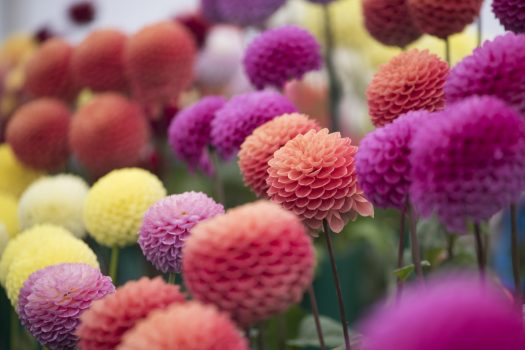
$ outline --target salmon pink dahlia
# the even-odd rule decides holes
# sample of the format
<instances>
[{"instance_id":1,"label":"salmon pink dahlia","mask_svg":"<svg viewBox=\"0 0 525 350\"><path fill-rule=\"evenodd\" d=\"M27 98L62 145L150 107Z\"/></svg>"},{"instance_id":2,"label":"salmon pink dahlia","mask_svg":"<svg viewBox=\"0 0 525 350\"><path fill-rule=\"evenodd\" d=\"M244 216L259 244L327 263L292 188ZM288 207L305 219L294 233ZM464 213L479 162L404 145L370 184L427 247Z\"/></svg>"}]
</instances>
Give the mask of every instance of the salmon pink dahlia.
<instances>
[{"instance_id":1,"label":"salmon pink dahlia","mask_svg":"<svg viewBox=\"0 0 525 350\"><path fill-rule=\"evenodd\" d=\"M283 146L290 140L300 134L304 134L311 130L319 130L320 128L317 122L302 114L292 114L278 117L267 123L257 128L244 142L241 146L238 163L246 185L250 187L258 197L266 197L268 186L265 182L268 175L268 162L273 156L274 152Z\"/></svg>"},{"instance_id":2,"label":"salmon pink dahlia","mask_svg":"<svg viewBox=\"0 0 525 350\"><path fill-rule=\"evenodd\" d=\"M214 304L228 313L243 326L248 326L284 311L291 305L300 301L305 290L311 284L315 262L313 244L300 220L293 214L270 202L260 201L229 210L225 215L220 215L198 224L187 241L183 261L183 275L185 283L194 298L202 302Z\"/></svg>"},{"instance_id":3,"label":"salmon pink dahlia","mask_svg":"<svg viewBox=\"0 0 525 350\"><path fill-rule=\"evenodd\" d=\"M366 92L367 96L370 115L375 126L379 127L391 122L400 115L411 111L423 109L433 112L444 108L445 102L444 86L449 72L448 64L435 55L430 53L426 50L422 51L413 49L395 57L389 62L381 67L375 75Z\"/></svg>"},{"instance_id":4,"label":"salmon pink dahlia","mask_svg":"<svg viewBox=\"0 0 525 350\"><path fill-rule=\"evenodd\" d=\"M322 225L323 220L327 221L331 229L335 232L341 232L345 224L350 220L355 220L358 214L364 216L373 216L373 207L367 200L358 186L354 157L357 151L357 147L353 146L349 138L342 138L340 133L329 133L328 129L323 129L319 131L311 130L303 135L298 135L273 154L273 158L269 162L267 184L269 188L267 193L271 200L279 204L298 215L309 226L314 229L319 229Z\"/></svg>"},{"instance_id":5,"label":"salmon pink dahlia","mask_svg":"<svg viewBox=\"0 0 525 350\"><path fill-rule=\"evenodd\" d=\"M227 315L218 311L214 306L201 304L197 302L190 302L171 306L167 309L155 312L150 316L127 333L124 337L119 350L170 350L174 349L189 350L249 350L248 342Z\"/></svg>"},{"instance_id":6,"label":"salmon pink dahlia","mask_svg":"<svg viewBox=\"0 0 525 350\"><path fill-rule=\"evenodd\" d=\"M525 33L525 3L521 0L494 0L492 3L492 8L494 13L506 30L515 32L516 33Z\"/></svg>"},{"instance_id":7,"label":"salmon pink dahlia","mask_svg":"<svg viewBox=\"0 0 525 350\"><path fill-rule=\"evenodd\" d=\"M91 307L80 316L80 324L75 332L80 339L79 346L82 350L104 350L114 349L121 343L122 337L126 332L134 327L137 322L145 318L153 311L163 309L175 303L182 303L185 299L179 290L179 286L166 284L160 277L153 279L144 277L139 280L127 282L124 286L118 288L115 293L106 296L92 303Z\"/></svg>"}]
</instances>

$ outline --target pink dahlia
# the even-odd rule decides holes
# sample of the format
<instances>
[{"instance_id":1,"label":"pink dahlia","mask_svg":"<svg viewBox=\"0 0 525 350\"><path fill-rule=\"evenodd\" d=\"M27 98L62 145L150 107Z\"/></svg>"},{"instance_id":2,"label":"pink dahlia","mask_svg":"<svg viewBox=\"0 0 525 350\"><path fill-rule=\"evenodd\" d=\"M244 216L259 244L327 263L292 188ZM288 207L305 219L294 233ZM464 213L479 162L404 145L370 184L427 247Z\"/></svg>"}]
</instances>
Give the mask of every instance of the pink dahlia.
<instances>
[{"instance_id":1,"label":"pink dahlia","mask_svg":"<svg viewBox=\"0 0 525 350\"><path fill-rule=\"evenodd\" d=\"M414 287L403 292L403 298L395 303L389 303L369 316L362 325L364 337L362 350L383 350L387 349L420 350L464 350L468 349L485 350L503 349L508 350L520 350L525 348L525 333L520 313L499 288L489 283L482 284L479 279L471 276L449 276L430 281L427 285ZM409 324L411 331L406 331Z\"/></svg>"},{"instance_id":2,"label":"pink dahlia","mask_svg":"<svg viewBox=\"0 0 525 350\"><path fill-rule=\"evenodd\" d=\"M448 103L456 102L473 95L494 95L514 107L525 116L525 49L525 35L518 35L510 33L496 37L493 41L486 41L481 48L476 49L473 54L467 57L453 68L445 86L445 90Z\"/></svg>"},{"instance_id":3,"label":"pink dahlia","mask_svg":"<svg viewBox=\"0 0 525 350\"><path fill-rule=\"evenodd\" d=\"M358 187L354 156L357 151L357 147L353 146L350 139L341 137L340 133L329 133L328 129L323 129L319 131L312 130L303 135L298 135L274 153L273 157L269 162L267 184L269 188L267 193L271 200L279 204L298 215L309 226L314 229L319 229L322 225L323 220L327 221L331 229L335 232L341 232L345 224L350 220L355 220L358 214L364 216L373 216L373 207L364 196L362 190Z\"/></svg>"},{"instance_id":4,"label":"pink dahlia","mask_svg":"<svg viewBox=\"0 0 525 350\"><path fill-rule=\"evenodd\" d=\"M317 122L302 114L292 114L278 117L260 126L249 136L246 139L241 146L238 163L246 185L250 187L259 197L266 197L268 186L266 182L268 175L268 162L273 156L274 152L283 146L290 140L300 134L304 134L311 130L319 130L320 128Z\"/></svg>"},{"instance_id":5,"label":"pink dahlia","mask_svg":"<svg viewBox=\"0 0 525 350\"><path fill-rule=\"evenodd\" d=\"M465 232L466 220L482 221L488 219L502 209L518 199L525 188L525 121L516 111L497 98L485 96L468 98L461 102L449 106L429 123L423 123L413 138L411 155L412 177L410 192L411 201L419 212L426 217L435 213L451 231Z\"/></svg>"},{"instance_id":6,"label":"pink dahlia","mask_svg":"<svg viewBox=\"0 0 525 350\"><path fill-rule=\"evenodd\" d=\"M243 26L261 25L275 12L285 3L285 0L201 0L201 4L204 13L209 20L216 22L225 22Z\"/></svg>"},{"instance_id":7,"label":"pink dahlia","mask_svg":"<svg viewBox=\"0 0 525 350\"><path fill-rule=\"evenodd\" d=\"M99 270L88 265L77 263L65 263L50 266L33 273L25 282L19 294L18 313L21 321L24 326L41 344L52 350L75 349L78 339L74 333L79 321L80 315L89 308L92 302L114 292L115 289L110 278L102 275Z\"/></svg>"},{"instance_id":8,"label":"pink dahlia","mask_svg":"<svg viewBox=\"0 0 525 350\"><path fill-rule=\"evenodd\" d=\"M185 283L194 298L205 303L215 304L220 309L226 311L243 326L248 326L285 310L291 305L300 301L306 287L311 285L315 261L313 244L300 221L295 215L270 202L260 201L229 210L225 215L220 215L199 224L194 228L186 244L183 261L183 275Z\"/></svg>"},{"instance_id":9,"label":"pink dahlia","mask_svg":"<svg viewBox=\"0 0 525 350\"><path fill-rule=\"evenodd\" d=\"M212 144L217 150L223 159L230 159L235 156L244 140L259 126L277 117L287 113L292 113L297 111L290 101L279 93L268 91L263 91L259 92L251 92L235 96L216 112L216 116L211 123L212 131L211 129Z\"/></svg>"},{"instance_id":10,"label":"pink dahlia","mask_svg":"<svg viewBox=\"0 0 525 350\"><path fill-rule=\"evenodd\" d=\"M370 133L361 141L356 157L356 170L358 181L366 196L374 205L384 208L393 207L401 210L406 206L410 182L410 143L419 125L427 119L431 117L431 113L426 111L414 111L401 116L393 122Z\"/></svg>"},{"instance_id":11,"label":"pink dahlia","mask_svg":"<svg viewBox=\"0 0 525 350\"><path fill-rule=\"evenodd\" d=\"M165 310L155 312L144 321L139 324L125 335L119 350L171 350L175 349L188 350L249 350L248 342L227 315L218 311L214 306L201 304L197 302L189 302L184 304L174 305Z\"/></svg>"},{"instance_id":12,"label":"pink dahlia","mask_svg":"<svg viewBox=\"0 0 525 350\"><path fill-rule=\"evenodd\" d=\"M79 347L84 350L106 350L115 349L121 342L122 336L139 321L145 318L153 311L165 308L172 304L184 302L184 297L180 292L178 286L165 283L160 277L149 279L144 277L139 280L127 282L124 286L118 288L116 292L92 303L91 307L80 316L80 324L76 332L80 339Z\"/></svg>"},{"instance_id":13,"label":"pink dahlia","mask_svg":"<svg viewBox=\"0 0 525 350\"><path fill-rule=\"evenodd\" d=\"M253 40L246 50L244 61L244 65L247 75L251 82L256 88L261 89L267 86L271 86L282 89L287 81L294 79L300 79L308 72L320 69L322 60L320 50L320 46L312 35L307 31L296 26L284 26L279 28L268 30L264 32Z\"/></svg>"},{"instance_id":14,"label":"pink dahlia","mask_svg":"<svg viewBox=\"0 0 525 350\"><path fill-rule=\"evenodd\" d=\"M146 213L143 220L139 235L139 244L145 256L156 268L164 273L181 273L182 261L183 249L193 227L200 222L225 212L222 205L217 203L212 199L200 192L187 192L181 194L169 196L155 203Z\"/></svg>"},{"instance_id":15,"label":"pink dahlia","mask_svg":"<svg viewBox=\"0 0 525 350\"><path fill-rule=\"evenodd\" d=\"M494 0L492 3L492 8L494 13L506 30L515 32L516 33L525 33L525 3L521 0Z\"/></svg>"}]
</instances>

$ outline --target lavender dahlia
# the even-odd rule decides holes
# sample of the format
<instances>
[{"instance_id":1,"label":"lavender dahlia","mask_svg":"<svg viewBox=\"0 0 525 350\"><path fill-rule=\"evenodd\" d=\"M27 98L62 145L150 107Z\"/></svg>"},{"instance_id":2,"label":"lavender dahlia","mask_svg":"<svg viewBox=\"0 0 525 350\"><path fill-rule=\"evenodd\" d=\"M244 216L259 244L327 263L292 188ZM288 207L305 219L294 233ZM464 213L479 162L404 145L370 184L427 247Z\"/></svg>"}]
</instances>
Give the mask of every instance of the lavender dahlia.
<instances>
[{"instance_id":1,"label":"lavender dahlia","mask_svg":"<svg viewBox=\"0 0 525 350\"><path fill-rule=\"evenodd\" d=\"M492 8L494 13L506 30L512 31L516 33L525 33L525 2L522 0L493 0L492 4Z\"/></svg>"},{"instance_id":2,"label":"lavender dahlia","mask_svg":"<svg viewBox=\"0 0 525 350\"><path fill-rule=\"evenodd\" d=\"M74 349L79 339L74 333L79 322L79 318L82 312L90 307L92 301L99 299L108 294L113 293L115 289L110 278L102 275L99 270L86 264L76 263L64 263L44 268L30 275L20 292L18 306L18 311L21 322L32 335L43 345L50 349Z\"/></svg>"},{"instance_id":3,"label":"lavender dahlia","mask_svg":"<svg viewBox=\"0 0 525 350\"><path fill-rule=\"evenodd\" d=\"M244 59L245 70L252 84L258 89L262 89L266 86L273 86L277 88L282 89L287 81L294 79L301 79L304 74L310 71L321 69L321 58L320 47L315 38L307 31L296 26L284 26L279 28L266 31L253 40L247 49Z\"/></svg>"},{"instance_id":4,"label":"lavender dahlia","mask_svg":"<svg viewBox=\"0 0 525 350\"><path fill-rule=\"evenodd\" d=\"M265 21L284 4L285 0L201 0L201 5L203 9L203 12L208 19L215 22L226 22L243 26L258 25L262 24Z\"/></svg>"},{"instance_id":5,"label":"lavender dahlia","mask_svg":"<svg viewBox=\"0 0 525 350\"><path fill-rule=\"evenodd\" d=\"M222 205L217 203L212 199L200 192L188 192L170 196L155 203L148 211L145 215L139 235L139 244L144 254L148 260L154 264L156 268L164 273L180 273L182 266L182 253L186 240L190 234L190 230L197 224L202 221L224 213L224 209Z\"/></svg>"},{"instance_id":6,"label":"lavender dahlia","mask_svg":"<svg viewBox=\"0 0 525 350\"><path fill-rule=\"evenodd\" d=\"M420 214L427 217L434 212L451 231L464 232L466 220L482 221L488 219L502 209L518 199L525 188L525 120L513 109L495 97L469 97L461 102L451 105L430 122L423 124L413 138L411 155L412 177L410 192L411 201Z\"/></svg>"}]
</instances>

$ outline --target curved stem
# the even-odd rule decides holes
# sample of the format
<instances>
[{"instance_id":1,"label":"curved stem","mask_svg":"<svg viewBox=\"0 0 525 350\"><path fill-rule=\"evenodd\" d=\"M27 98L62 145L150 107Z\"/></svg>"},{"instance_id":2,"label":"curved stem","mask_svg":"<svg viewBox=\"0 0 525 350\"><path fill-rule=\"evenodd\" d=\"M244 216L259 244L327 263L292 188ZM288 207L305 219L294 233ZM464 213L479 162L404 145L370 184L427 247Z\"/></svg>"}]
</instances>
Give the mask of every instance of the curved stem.
<instances>
[{"instance_id":1,"label":"curved stem","mask_svg":"<svg viewBox=\"0 0 525 350\"><path fill-rule=\"evenodd\" d=\"M112 247L111 255L109 271L109 274L112 280L114 285L117 286L118 284L117 280L119 255L120 249L119 251L119 247L115 246Z\"/></svg>"},{"instance_id":2,"label":"curved stem","mask_svg":"<svg viewBox=\"0 0 525 350\"><path fill-rule=\"evenodd\" d=\"M523 295L521 283L520 258L519 249L518 231L517 216L517 208L516 204L512 204L510 208L511 220L511 243L513 276L515 285L515 289L517 302L521 305L522 297Z\"/></svg>"},{"instance_id":3,"label":"curved stem","mask_svg":"<svg viewBox=\"0 0 525 350\"><path fill-rule=\"evenodd\" d=\"M485 259L485 255L484 251L480 225L477 221L474 224L474 233L476 245L476 254L477 258L478 266L482 279L484 279L486 266Z\"/></svg>"},{"instance_id":4,"label":"curved stem","mask_svg":"<svg viewBox=\"0 0 525 350\"><path fill-rule=\"evenodd\" d=\"M308 288L308 292L311 305L312 313L312 314L314 318L316 329L319 340L320 348L322 350L326 350L326 346L324 341L324 337L320 321L319 313L317 304L316 299L315 292L312 285L311 284Z\"/></svg>"},{"instance_id":5,"label":"curved stem","mask_svg":"<svg viewBox=\"0 0 525 350\"><path fill-rule=\"evenodd\" d=\"M416 273L420 281L423 281L424 277L421 262L421 257L419 243L417 235L417 221L416 216L412 207L410 207L410 228L411 250L413 263L415 267Z\"/></svg>"}]
</instances>

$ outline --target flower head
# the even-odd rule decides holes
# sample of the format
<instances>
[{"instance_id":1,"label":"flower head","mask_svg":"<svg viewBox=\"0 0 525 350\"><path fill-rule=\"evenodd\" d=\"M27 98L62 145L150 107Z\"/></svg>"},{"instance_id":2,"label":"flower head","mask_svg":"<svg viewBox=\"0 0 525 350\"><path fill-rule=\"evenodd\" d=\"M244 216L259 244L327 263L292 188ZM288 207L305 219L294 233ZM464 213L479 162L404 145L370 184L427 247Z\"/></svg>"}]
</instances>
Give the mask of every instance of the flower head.
<instances>
[{"instance_id":1,"label":"flower head","mask_svg":"<svg viewBox=\"0 0 525 350\"><path fill-rule=\"evenodd\" d=\"M516 33L525 33L525 2L518 0L494 0L492 3L492 9L494 13L506 30L515 32Z\"/></svg>"},{"instance_id":2,"label":"flower head","mask_svg":"<svg viewBox=\"0 0 525 350\"><path fill-rule=\"evenodd\" d=\"M207 36L211 28L211 24L207 21L203 14L199 11L200 12L192 12L180 15L175 18L175 20L187 28L192 35L198 47L201 48L205 45Z\"/></svg>"},{"instance_id":3,"label":"flower head","mask_svg":"<svg viewBox=\"0 0 525 350\"><path fill-rule=\"evenodd\" d=\"M168 309L156 311L126 334L119 348L121 350L138 350L142 349L159 350L181 349L188 350L216 350L220 349L237 350L249 350L248 342L227 315L220 312L212 305L204 305L193 301L188 303L171 305Z\"/></svg>"},{"instance_id":4,"label":"flower head","mask_svg":"<svg viewBox=\"0 0 525 350\"><path fill-rule=\"evenodd\" d=\"M491 41L486 41L481 48L476 49L472 55L466 58L452 69L445 87L446 96L449 103L456 102L473 95L494 95L514 107L525 116L525 49L525 35L517 35L510 32Z\"/></svg>"},{"instance_id":5,"label":"flower head","mask_svg":"<svg viewBox=\"0 0 525 350\"><path fill-rule=\"evenodd\" d=\"M391 122L400 115L411 111L423 109L430 111L435 111L444 108L445 102L444 86L449 70L448 64L433 54L430 54L427 50L423 51L412 49L395 57L389 62L381 67L374 77L366 92L368 100L369 112L375 126L382 126Z\"/></svg>"},{"instance_id":6,"label":"flower head","mask_svg":"<svg viewBox=\"0 0 525 350\"><path fill-rule=\"evenodd\" d=\"M99 269L80 263L65 263L46 267L35 272L26 280L21 290L17 309L21 322L32 335L43 345L50 349L74 349L78 340L74 332L79 323L79 317L85 310L89 308L92 302L114 292L115 289L110 278L102 275Z\"/></svg>"},{"instance_id":7,"label":"flower head","mask_svg":"<svg viewBox=\"0 0 525 350\"><path fill-rule=\"evenodd\" d=\"M245 26L259 25L262 24L285 3L285 0L202 0L201 3L204 13L209 20L216 22L225 22Z\"/></svg>"},{"instance_id":8,"label":"flower head","mask_svg":"<svg viewBox=\"0 0 525 350\"><path fill-rule=\"evenodd\" d=\"M451 105L430 123L424 123L413 138L411 155L412 173L412 181L410 191L411 202L423 217L435 213L451 231L465 232L466 220L470 219L478 222L487 219L518 199L525 187L525 121L516 111L497 98L487 97L470 97L461 102Z\"/></svg>"},{"instance_id":9,"label":"flower head","mask_svg":"<svg viewBox=\"0 0 525 350\"><path fill-rule=\"evenodd\" d=\"M306 133L311 130L319 130L320 128L317 122L302 114L294 114L288 115L284 114L260 126L249 136L246 139L241 146L238 163L246 185L250 187L259 197L266 197L268 186L266 182L268 175L268 161L272 158L274 153L297 135Z\"/></svg>"},{"instance_id":10,"label":"flower head","mask_svg":"<svg viewBox=\"0 0 525 350\"><path fill-rule=\"evenodd\" d=\"M67 106L58 100L46 98L42 98L28 103L19 108L9 123L6 132L6 140L19 160L27 166L39 170L55 170L64 165L69 155L68 137L70 122L70 112Z\"/></svg>"},{"instance_id":11,"label":"flower head","mask_svg":"<svg viewBox=\"0 0 525 350\"><path fill-rule=\"evenodd\" d=\"M21 195L28 185L37 179L41 174L40 172L27 167L18 160L13 152L11 147L7 144L0 144L0 192L3 193L9 194L17 198Z\"/></svg>"},{"instance_id":12,"label":"flower head","mask_svg":"<svg viewBox=\"0 0 525 350\"><path fill-rule=\"evenodd\" d=\"M83 211L84 203L89 188L83 179L74 175L63 174L54 176L45 177L35 182L29 186L20 199L18 212L22 229L26 229L31 227L36 224L52 224L64 227L78 237L81 238L85 235L85 229L83 219Z\"/></svg>"},{"instance_id":13,"label":"flower head","mask_svg":"<svg viewBox=\"0 0 525 350\"><path fill-rule=\"evenodd\" d=\"M69 138L72 151L80 163L94 176L101 176L114 169L137 165L141 159L141 154L147 146L149 139L149 133L147 121L137 104L116 93L105 93L95 97L75 113L72 123Z\"/></svg>"},{"instance_id":14,"label":"flower head","mask_svg":"<svg viewBox=\"0 0 525 350\"><path fill-rule=\"evenodd\" d=\"M7 232L8 237L13 237L19 233L20 226L17 212L18 206L18 202L17 198L11 195L0 191L0 223L4 225L3 229Z\"/></svg>"},{"instance_id":15,"label":"flower head","mask_svg":"<svg viewBox=\"0 0 525 350\"><path fill-rule=\"evenodd\" d=\"M212 303L228 313L242 325L248 326L285 310L291 305L300 301L305 289L312 281L315 262L313 245L304 227L295 215L270 202L260 201L229 210L225 215L220 215L199 224L194 228L186 244L183 260L183 276L186 285L195 299L205 303Z\"/></svg>"},{"instance_id":16,"label":"flower head","mask_svg":"<svg viewBox=\"0 0 525 350\"><path fill-rule=\"evenodd\" d=\"M168 272L173 273L180 273L182 266L182 256L185 243L188 238L193 227L200 222L225 212L222 205L217 203L212 199L200 192L187 192L181 194L169 196L157 202L149 208L144 217L141 229L139 235L139 243L142 250L147 259L154 264L156 268L164 273Z\"/></svg>"},{"instance_id":17,"label":"flower head","mask_svg":"<svg viewBox=\"0 0 525 350\"><path fill-rule=\"evenodd\" d=\"M184 297L179 290L178 286L165 283L160 277L152 279L144 277L136 281L130 281L117 289L115 293L107 295L103 298L93 302L90 308L80 316L80 324L76 332L80 339L79 347L84 350L115 349L121 343L122 337L126 332L134 327L137 322L145 318L153 311L163 309L175 303L184 303Z\"/></svg>"},{"instance_id":18,"label":"flower head","mask_svg":"<svg viewBox=\"0 0 525 350\"><path fill-rule=\"evenodd\" d=\"M71 21L78 25L83 25L87 24L91 22L95 19L96 13L96 9L95 5L93 1L87 0L82 0L84 1L79 1L71 5L68 9L68 14Z\"/></svg>"},{"instance_id":19,"label":"flower head","mask_svg":"<svg viewBox=\"0 0 525 350\"><path fill-rule=\"evenodd\" d=\"M268 30L264 32L253 40L247 48L244 59L244 64L245 70L251 82L256 88L261 89L267 86L271 86L282 89L287 81L295 79L300 79L308 72L320 69L322 60L320 50L320 46L312 35L307 31L296 26L284 26L279 28Z\"/></svg>"},{"instance_id":20,"label":"flower head","mask_svg":"<svg viewBox=\"0 0 525 350\"><path fill-rule=\"evenodd\" d=\"M355 220L358 214L365 216L373 216L373 207L367 200L358 186L354 158L358 147L352 146L350 138L342 138L339 133L329 133L326 128L319 131L312 130L303 135L298 135L273 154L273 158L269 162L267 183L269 187L267 193L271 200L279 204L298 215L307 225L314 229L319 229L322 225L323 220L327 221L331 229L337 232L341 232L345 224L350 220Z\"/></svg>"},{"instance_id":21,"label":"flower head","mask_svg":"<svg viewBox=\"0 0 525 350\"><path fill-rule=\"evenodd\" d=\"M267 91L260 92L250 92L236 96L226 103L224 107L220 109L216 112L216 116L212 121L212 132L211 130L212 143L222 158L229 159L235 156L244 140L259 126L283 114L296 112L296 110L292 103L279 93Z\"/></svg>"},{"instance_id":22,"label":"flower head","mask_svg":"<svg viewBox=\"0 0 525 350\"><path fill-rule=\"evenodd\" d=\"M211 123L215 117L217 111L225 105L226 101L223 97L214 96L204 98L191 106L184 109L177 114L170 124L168 132L168 138L170 146L177 157L187 163L191 169L198 168L209 173L212 167L208 152L207 147L211 142Z\"/></svg>"}]
</instances>

